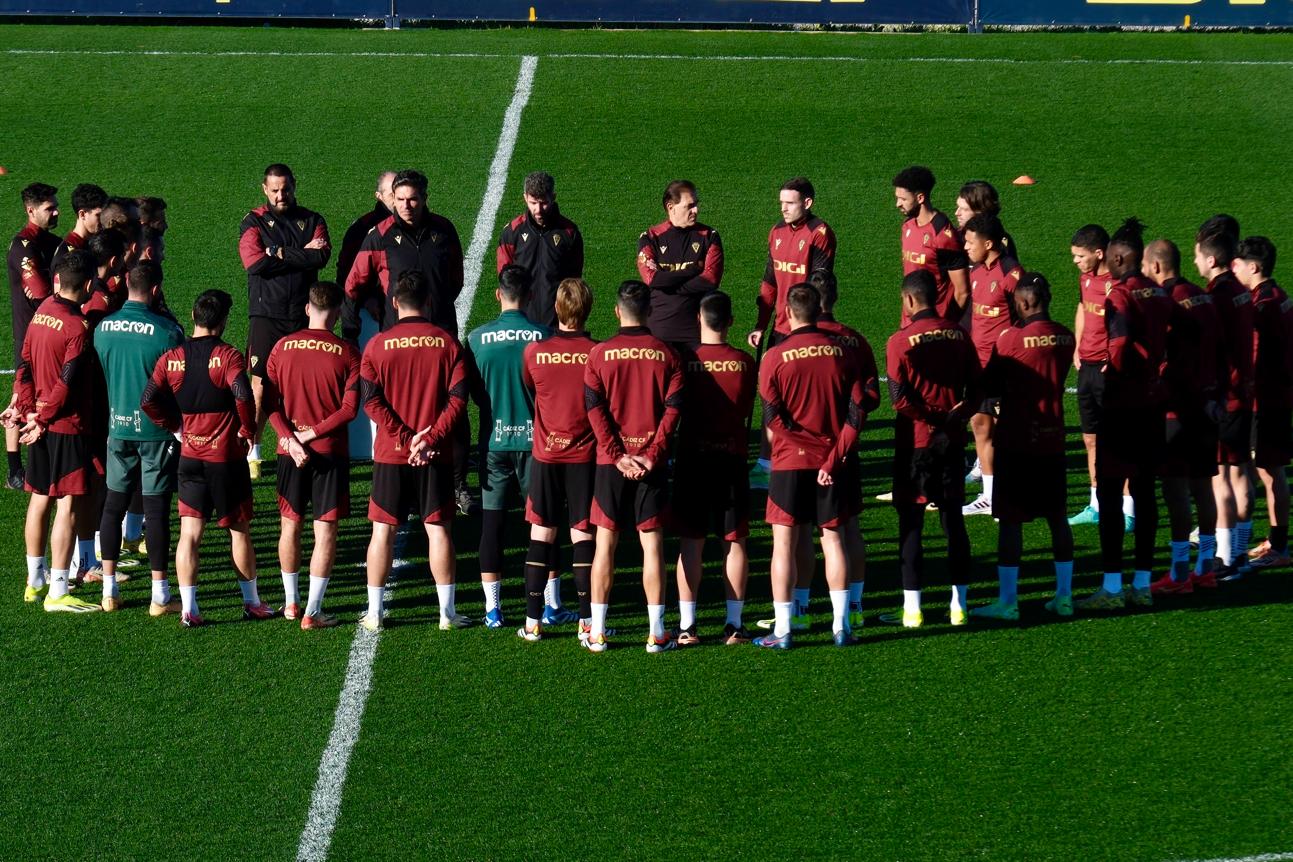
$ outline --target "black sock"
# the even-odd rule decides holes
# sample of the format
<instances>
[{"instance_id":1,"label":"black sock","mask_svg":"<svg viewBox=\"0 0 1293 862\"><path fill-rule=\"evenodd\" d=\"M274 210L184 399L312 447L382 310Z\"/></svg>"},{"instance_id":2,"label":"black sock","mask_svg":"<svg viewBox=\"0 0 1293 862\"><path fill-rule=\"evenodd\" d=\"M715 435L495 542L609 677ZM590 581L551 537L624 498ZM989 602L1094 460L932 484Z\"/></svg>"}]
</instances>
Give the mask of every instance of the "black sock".
<instances>
[{"instance_id":1,"label":"black sock","mask_svg":"<svg viewBox=\"0 0 1293 862\"><path fill-rule=\"evenodd\" d=\"M591 619L591 573L592 563L595 553L595 542L591 540L575 542L573 549L573 578L578 600L580 619Z\"/></svg>"},{"instance_id":2,"label":"black sock","mask_svg":"<svg viewBox=\"0 0 1293 862\"><path fill-rule=\"evenodd\" d=\"M548 578L548 569L551 544L531 539L525 565L526 613L528 618L537 620L541 619L544 606L544 592Z\"/></svg>"},{"instance_id":3,"label":"black sock","mask_svg":"<svg viewBox=\"0 0 1293 862\"><path fill-rule=\"evenodd\" d=\"M8 460L8 471L11 476L23 470L23 465L20 451L12 451L7 452Z\"/></svg>"}]
</instances>

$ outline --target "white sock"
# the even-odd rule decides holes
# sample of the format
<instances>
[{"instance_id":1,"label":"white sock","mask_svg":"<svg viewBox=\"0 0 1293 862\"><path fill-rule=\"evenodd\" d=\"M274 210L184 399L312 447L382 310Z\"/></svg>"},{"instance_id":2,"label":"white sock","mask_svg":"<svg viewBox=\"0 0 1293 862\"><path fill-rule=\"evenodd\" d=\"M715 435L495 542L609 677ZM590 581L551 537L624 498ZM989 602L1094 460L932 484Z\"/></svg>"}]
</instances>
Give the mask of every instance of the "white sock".
<instances>
[{"instance_id":1,"label":"white sock","mask_svg":"<svg viewBox=\"0 0 1293 862\"><path fill-rule=\"evenodd\" d=\"M695 625L695 620L697 605L697 601L685 601L679 600L680 629L689 629Z\"/></svg>"},{"instance_id":2,"label":"white sock","mask_svg":"<svg viewBox=\"0 0 1293 862\"><path fill-rule=\"evenodd\" d=\"M141 538L143 530L144 521L144 517L142 513L139 514L127 512L123 521L123 538L128 541L134 542Z\"/></svg>"},{"instance_id":3,"label":"white sock","mask_svg":"<svg viewBox=\"0 0 1293 862\"><path fill-rule=\"evenodd\" d=\"M169 586L169 582L167 578L151 581L151 601L156 604L163 605L171 601L171 592Z\"/></svg>"},{"instance_id":4,"label":"white sock","mask_svg":"<svg viewBox=\"0 0 1293 862\"><path fill-rule=\"evenodd\" d=\"M774 623L773 636L779 638L785 636L790 632L790 619L794 602L779 602L773 601L774 617Z\"/></svg>"},{"instance_id":5,"label":"white sock","mask_svg":"<svg viewBox=\"0 0 1293 862\"><path fill-rule=\"evenodd\" d=\"M994 476L986 473L982 474L983 496L991 502L993 493Z\"/></svg>"},{"instance_id":6,"label":"white sock","mask_svg":"<svg viewBox=\"0 0 1293 862\"><path fill-rule=\"evenodd\" d=\"M436 587L437 595L440 608L441 621L446 621L453 617L456 613L455 599L456 595L456 584L443 585L437 584Z\"/></svg>"},{"instance_id":7,"label":"white sock","mask_svg":"<svg viewBox=\"0 0 1293 862\"><path fill-rule=\"evenodd\" d=\"M1171 571L1173 580L1182 581L1189 577L1189 569L1190 547L1188 541L1170 541L1171 555Z\"/></svg>"},{"instance_id":8,"label":"white sock","mask_svg":"<svg viewBox=\"0 0 1293 862\"><path fill-rule=\"evenodd\" d=\"M834 634L847 629L848 605L848 589L843 590L830 590L829 594L832 608L832 633Z\"/></svg>"},{"instance_id":9,"label":"white sock","mask_svg":"<svg viewBox=\"0 0 1293 862\"><path fill-rule=\"evenodd\" d=\"M967 607L968 597L968 584L952 585L951 602L951 609L965 611Z\"/></svg>"},{"instance_id":10,"label":"white sock","mask_svg":"<svg viewBox=\"0 0 1293 862\"><path fill-rule=\"evenodd\" d=\"M904 612L909 613L919 612L921 609L921 590L909 590L903 589Z\"/></svg>"},{"instance_id":11,"label":"white sock","mask_svg":"<svg viewBox=\"0 0 1293 862\"><path fill-rule=\"evenodd\" d=\"M1217 555L1217 535L1209 535L1199 534L1199 545L1195 568L1195 574L1204 575Z\"/></svg>"},{"instance_id":12,"label":"white sock","mask_svg":"<svg viewBox=\"0 0 1293 862\"><path fill-rule=\"evenodd\" d=\"M27 582L28 586L38 589L44 586L46 582L46 560L44 556L36 556L26 555L27 569Z\"/></svg>"},{"instance_id":13,"label":"white sock","mask_svg":"<svg viewBox=\"0 0 1293 862\"><path fill-rule=\"evenodd\" d=\"M1133 570L1133 580L1132 585L1134 589L1140 590L1149 589L1151 581L1151 573L1146 570Z\"/></svg>"},{"instance_id":14,"label":"white sock","mask_svg":"<svg viewBox=\"0 0 1293 862\"><path fill-rule=\"evenodd\" d=\"M659 639L664 637L664 621L665 605L661 604L648 604L647 608L651 635L655 638Z\"/></svg>"},{"instance_id":15,"label":"white sock","mask_svg":"<svg viewBox=\"0 0 1293 862\"><path fill-rule=\"evenodd\" d=\"M262 604L258 592L258 584L256 579L251 580L239 580L238 583L241 591L244 604L257 605Z\"/></svg>"},{"instance_id":16,"label":"white sock","mask_svg":"<svg viewBox=\"0 0 1293 862\"><path fill-rule=\"evenodd\" d=\"M198 604L198 588L196 585L192 586L186 586L180 585L179 590L181 595L182 613L192 616L199 615Z\"/></svg>"},{"instance_id":17,"label":"white sock","mask_svg":"<svg viewBox=\"0 0 1293 862\"><path fill-rule=\"evenodd\" d=\"M1099 511L1099 504L1097 492L1097 488L1093 485L1090 489L1090 499L1089 506L1098 513Z\"/></svg>"},{"instance_id":18,"label":"white sock","mask_svg":"<svg viewBox=\"0 0 1293 862\"><path fill-rule=\"evenodd\" d=\"M284 600L286 605L299 605L299 572L281 572L284 590L285 599Z\"/></svg>"},{"instance_id":19,"label":"white sock","mask_svg":"<svg viewBox=\"0 0 1293 862\"><path fill-rule=\"evenodd\" d=\"M770 459L760 458L757 461L758 466L766 470L771 470L771 464Z\"/></svg>"},{"instance_id":20,"label":"white sock","mask_svg":"<svg viewBox=\"0 0 1293 862\"><path fill-rule=\"evenodd\" d=\"M1128 517L1135 517L1135 513L1134 498L1129 495L1124 495L1122 498L1122 506L1123 514Z\"/></svg>"},{"instance_id":21,"label":"white sock","mask_svg":"<svg viewBox=\"0 0 1293 862\"><path fill-rule=\"evenodd\" d=\"M89 569L93 568L99 564L95 552L95 540L92 538L88 539L78 539L77 546L79 557L78 569Z\"/></svg>"},{"instance_id":22,"label":"white sock","mask_svg":"<svg viewBox=\"0 0 1293 862\"><path fill-rule=\"evenodd\" d=\"M795 587L793 590L794 615L798 616L807 615L810 602L810 589L803 589Z\"/></svg>"},{"instance_id":23,"label":"white sock","mask_svg":"<svg viewBox=\"0 0 1293 862\"><path fill-rule=\"evenodd\" d=\"M60 569L50 571L49 591L46 597L50 599L57 599L68 594L68 589L69 569Z\"/></svg>"},{"instance_id":24,"label":"white sock","mask_svg":"<svg viewBox=\"0 0 1293 862\"><path fill-rule=\"evenodd\" d=\"M329 578L318 577L311 575L309 581L307 605L305 613L309 616L316 616L322 613L322 603L328 583Z\"/></svg>"},{"instance_id":25,"label":"white sock","mask_svg":"<svg viewBox=\"0 0 1293 862\"><path fill-rule=\"evenodd\" d=\"M726 623L738 629L742 627L742 619L744 600L729 600L726 600Z\"/></svg>"},{"instance_id":26,"label":"white sock","mask_svg":"<svg viewBox=\"0 0 1293 862\"><path fill-rule=\"evenodd\" d=\"M1071 560L1063 562L1056 561L1054 565L1056 580L1056 597L1071 596L1072 592L1072 582L1074 562Z\"/></svg>"},{"instance_id":27,"label":"white sock","mask_svg":"<svg viewBox=\"0 0 1293 862\"><path fill-rule=\"evenodd\" d=\"M384 586L367 586L368 600L368 610L367 615L377 620L381 620L384 612L383 604L384 598Z\"/></svg>"},{"instance_id":28,"label":"white sock","mask_svg":"<svg viewBox=\"0 0 1293 862\"><path fill-rule=\"evenodd\" d=\"M1234 557L1237 558L1244 556L1248 552L1252 529L1252 520L1238 522L1234 531L1233 550Z\"/></svg>"},{"instance_id":29,"label":"white sock","mask_svg":"<svg viewBox=\"0 0 1293 862\"><path fill-rule=\"evenodd\" d=\"M1223 528L1217 527L1215 537L1216 545L1216 558L1220 559L1224 565L1230 566L1234 560L1233 550L1232 549L1234 528Z\"/></svg>"},{"instance_id":30,"label":"white sock","mask_svg":"<svg viewBox=\"0 0 1293 862\"><path fill-rule=\"evenodd\" d=\"M554 609L558 609L562 608L561 590L561 580L559 576L555 578L551 578L546 582L544 594L546 606Z\"/></svg>"},{"instance_id":31,"label":"white sock","mask_svg":"<svg viewBox=\"0 0 1293 862\"><path fill-rule=\"evenodd\" d=\"M104 598L119 598L119 593L115 573L110 575L105 572L103 576L102 585L102 594Z\"/></svg>"},{"instance_id":32,"label":"white sock","mask_svg":"<svg viewBox=\"0 0 1293 862\"><path fill-rule=\"evenodd\" d=\"M1103 588L1106 592L1114 594L1120 593L1123 589L1122 576L1120 572L1118 573L1105 573L1103 577Z\"/></svg>"},{"instance_id":33,"label":"white sock","mask_svg":"<svg viewBox=\"0 0 1293 862\"><path fill-rule=\"evenodd\" d=\"M861 609L865 583L864 581L850 582L848 586L849 600L851 608L856 611L860 611Z\"/></svg>"},{"instance_id":34,"label":"white sock","mask_svg":"<svg viewBox=\"0 0 1293 862\"><path fill-rule=\"evenodd\" d=\"M482 581L482 585L486 613L499 608L501 593L501 581Z\"/></svg>"},{"instance_id":35,"label":"white sock","mask_svg":"<svg viewBox=\"0 0 1293 862\"><path fill-rule=\"evenodd\" d=\"M1018 598L1017 594L1019 574L1020 570L1019 566L998 566L999 588L999 603L1005 605L1017 604Z\"/></svg>"},{"instance_id":36,"label":"white sock","mask_svg":"<svg viewBox=\"0 0 1293 862\"><path fill-rule=\"evenodd\" d=\"M256 443L251 446L247 456L247 461L258 461L262 460L261 457L260 444Z\"/></svg>"},{"instance_id":37,"label":"white sock","mask_svg":"<svg viewBox=\"0 0 1293 862\"><path fill-rule=\"evenodd\" d=\"M606 626L606 620L608 609L608 604L591 603L591 609L592 615L591 619L590 634L593 636L600 635L604 635Z\"/></svg>"}]
</instances>

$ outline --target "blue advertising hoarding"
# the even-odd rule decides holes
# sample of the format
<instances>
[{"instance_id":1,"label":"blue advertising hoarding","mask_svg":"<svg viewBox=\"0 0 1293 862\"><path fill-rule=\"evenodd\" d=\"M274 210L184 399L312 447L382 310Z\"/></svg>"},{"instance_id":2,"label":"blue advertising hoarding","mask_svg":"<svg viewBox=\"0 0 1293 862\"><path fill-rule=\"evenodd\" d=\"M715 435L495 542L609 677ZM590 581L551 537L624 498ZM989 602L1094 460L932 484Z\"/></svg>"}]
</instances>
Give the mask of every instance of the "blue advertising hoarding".
<instances>
[{"instance_id":1,"label":"blue advertising hoarding","mask_svg":"<svg viewBox=\"0 0 1293 862\"><path fill-rule=\"evenodd\" d=\"M1181 26L1188 14L1192 26L1221 27L1238 27L1293 26L1293 0L1043 0L979 0L979 22L985 25L1165 26Z\"/></svg>"}]
</instances>

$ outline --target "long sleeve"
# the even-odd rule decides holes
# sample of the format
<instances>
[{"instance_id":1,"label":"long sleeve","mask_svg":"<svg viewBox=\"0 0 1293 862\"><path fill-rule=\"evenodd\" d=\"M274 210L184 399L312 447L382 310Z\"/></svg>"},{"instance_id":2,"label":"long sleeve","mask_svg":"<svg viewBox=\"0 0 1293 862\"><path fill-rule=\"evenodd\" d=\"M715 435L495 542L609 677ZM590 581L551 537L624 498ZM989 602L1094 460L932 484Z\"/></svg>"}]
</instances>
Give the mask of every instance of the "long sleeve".
<instances>
[{"instance_id":1,"label":"long sleeve","mask_svg":"<svg viewBox=\"0 0 1293 862\"><path fill-rule=\"evenodd\" d=\"M156 425L174 433L182 428L182 417L174 398L174 394L167 375L168 353L159 357L152 374L142 394L140 408Z\"/></svg>"},{"instance_id":2,"label":"long sleeve","mask_svg":"<svg viewBox=\"0 0 1293 862\"><path fill-rule=\"evenodd\" d=\"M675 355L670 361L664 401L664 410L659 423L652 437L651 441L642 454L655 464L659 464L667 451L674 432L678 425L683 398L684 376L681 363Z\"/></svg>"},{"instance_id":3,"label":"long sleeve","mask_svg":"<svg viewBox=\"0 0 1293 862\"><path fill-rule=\"evenodd\" d=\"M835 445L821 469L833 475L838 471L854 448L865 420L865 412L862 405L865 395L861 379L854 381L849 397L849 402L844 424L841 429Z\"/></svg>"},{"instance_id":4,"label":"long sleeve","mask_svg":"<svg viewBox=\"0 0 1293 862\"><path fill-rule=\"evenodd\" d=\"M43 405L37 405L37 422L43 426L60 413L65 405L71 390L71 386L82 364L89 340L85 333L80 333L67 341L58 378L46 397Z\"/></svg>"},{"instance_id":5,"label":"long sleeve","mask_svg":"<svg viewBox=\"0 0 1293 862\"><path fill-rule=\"evenodd\" d=\"M436 449L448 437L466 409L466 402L468 385L466 364L462 352L457 352L450 373L448 396L445 408L439 415L425 438L431 449Z\"/></svg>"},{"instance_id":6,"label":"long sleeve","mask_svg":"<svg viewBox=\"0 0 1293 862\"><path fill-rule=\"evenodd\" d=\"M612 461L618 461L625 453L624 446L610 414L603 383L596 371L591 358L585 368L584 381L585 405L592 429L600 447L607 452Z\"/></svg>"},{"instance_id":7,"label":"long sleeve","mask_svg":"<svg viewBox=\"0 0 1293 862\"><path fill-rule=\"evenodd\" d=\"M324 437L344 426L354 419L358 412L360 367L358 354L352 350L348 355L347 374L342 402L339 408L316 425L314 430L316 437Z\"/></svg>"}]
</instances>

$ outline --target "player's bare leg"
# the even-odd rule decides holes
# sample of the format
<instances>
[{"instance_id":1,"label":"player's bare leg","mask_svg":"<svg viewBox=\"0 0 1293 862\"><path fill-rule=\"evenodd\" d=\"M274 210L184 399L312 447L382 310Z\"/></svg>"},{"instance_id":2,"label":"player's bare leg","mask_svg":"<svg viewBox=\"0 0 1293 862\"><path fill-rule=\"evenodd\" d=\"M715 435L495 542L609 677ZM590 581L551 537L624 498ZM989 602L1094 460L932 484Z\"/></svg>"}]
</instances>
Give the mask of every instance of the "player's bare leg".
<instances>
[{"instance_id":1,"label":"player's bare leg","mask_svg":"<svg viewBox=\"0 0 1293 862\"><path fill-rule=\"evenodd\" d=\"M106 487L104 481L100 478L91 477L89 484L89 493L72 498L76 525L75 543L76 549L77 571L71 574L77 584L84 581L97 582L102 580L103 572L101 564L97 557L95 536L99 523L99 516L103 509Z\"/></svg>"},{"instance_id":2,"label":"player's bare leg","mask_svg":"<svg viewBox=\"0 0 1293 862\"><path fill-rule=\"evenodd\" d=\"M807 527L773 524L772 528L773 534L773 547L771 563L771 581L774 613L771 640L790 642L791 618L797 568L796 557L802 534L809 532ZM758 639L756 644L764 640Z\"/></svg>"},{"instance_id":3,"label":"player's bare leg","mask_svg":"<svg viewBox=\"0 0 1293 862\"><path fill-rule=\"evenodd\" d=\"M724 560L726 616L724 631L724 642L729 645L747 643L752 639L743 626L742 616L747 593L749 566L746 539L740 538L733 541L724 543Z\"/></svg>"},{"instance_id":4,"label":"player's bare leg","mask_svg":"<svg viewBox=\"0 0 1293 862\"><path fill-rule=\"evenodd\" d=\"M825 528L821 529L821 543L824 560L825 572L832 608L832 631L837 645L846 645L855 642L848 625L848 560L841 528Z\"/></svg>"},{"instance_id":5,"label":"player's bare leg","mask_svg":"<svg viewBox=\"0 0 1293 862\"><path fill-rule=\"evenodd\" d=\"M396 525L378 523L374 522L366 556L368 609L360 621L362 626L370 631L376 632L380 627L384 612L383 603L384 590L393 562Z\"/></svg>"},{"instance_id":6,"label":"player's bare leg","mask_svg":"<svg viewBox=\"0 0 1293 862\"><path fill-rule=\"evenodd\" d=\"M20 431L18 427L5 428L5 437L8 465L7 487L14 490L21 490L23 486L24 471L23 470L19 445L19 439Z\"/></svg>"},{"instance_id":7,"label":"player's bare leg","mask_svg":"<svg viewBox=\"0 0 1293 862\"><path fill-rule=\"evenodd\" d=\"M976 452L982 476L983 488L978 498L963 507L964 515L992 514L991 504L993 491L994 461L993 435L995 427L995 417L985 413L976 413L971 419L970 425L974 435Z\"/></svg>"},{"instance_id":8,"label":"player's bare leg","mask_svg":"<svg viewBox=\"0 0 1293 862\"><path fill-rule=\"evenodd\" d=\"M849 629L860 628L863 623L862 606L866 568L866 547L857 516L845 519L842 528L842 533L848 569L849 615Z\"/></svg>"},{"instance_id":9,"label":"player's bare leg","mask_svg":"<svg viewBox=\"0 0 1293 862\"><path fill-rule=\"evenodd\" d=\"M1154 584L1154 592L1172 592L1170 585L1181 585L1190 581L1189 547L1189 535L1193 525L1193 512L1191 506L1191 482L1187 477L1163 477L1162 484L1163 497L1169 516L1171 561L1169 575ZM1200 538L1204 533L1200 527Z\"/></svg>"},{"instance_id":10,"label":"player's bare leg","mask_svg":"<svg viewBox=\"0 0 1293 862\"><path fill-rule=\"evenodd\" d=\"M258 591L258 577L254 546L250 534L250 526L248 521L239 521L229 525L231 548L231 557L244 603L244 619L249 620L255 619L259 620L268 619L274 616L274 610L260 598Z\"/></svg>"},{"instance_id":11,"label":"player's bare leg","mask_svg":"<svg viewBox=\"0 0 1293 862\"><path fill-rule=\"evenodd\" d=\"M278 555L284 590L284 616L289 619L298 619L300 615L299 588L299 573L301 557L301 544L303 529L302 521L284 516L280 516L280 533L278 545Z\"/></svg>"},{"instance_id":12,"label":"player's bare leg","mask_svg":"<svg viewBox=\"0 0 1293 862\"><path fill-rule=\"evenodd\" d=\"M680 547L676 565L676 573L679 601L679 620L678 636L680 640L687 639L687 643L691 643L690 638L695 638L696 611L703 566L703 553L705 542L703 538L682 537L680 541Z\"/></svg>"},{"instance_id":13,"label":"player's bare leg","mask_svg":"<svg viewBox=\"0 0 1293 862\"><path fill-rule=\"evenodd\" d=\"M470 626L472 621L468 618L456 612L456 555L449 524L424 524L428 540L428 554L430 570L436 585L437 595L440 608L440 629L445 630Z\"/></svg>"},{"instance_id":14,"label":"player's bare leg","mask_svg":"<svg viewBox=\"0 0 1293 862\"><path fill-rule=\"evenodd\" d=\"M338 533L338 524L334 522L315 520L313 525L314 543L311 556L309 590L302 623L302 628L331 627L337 623L335 617L324 614L322 605L335 559Z\"/></svg>"},{"instance_id":15,"label":"player's bare leg","mask_svg":"<svg viewBox=\"0 0 1293 862\"><path fill-rule=\"evenodd\" d=\"M594 653L606 650L606 618L614 575L614 557L619 538L619 532L598 526L596 531L595 546L595 553L591 570L591 600L590 604L591 618L589 637L580 642Z\"/></svg>"},{"instance_id":16,"label":"player's bare leg","mask_svg":"<svg viewBox=\"0 0 1293 862\"><path fill-rule=\"evenodd\" d=\"M267 419L267 415L263 408L263 379L257 375L250 375L249 379L252 391L254 403L254 429L250 449L247 456L251 478L255 479L260 478L261 459L260 446L264 426Z\"/></svg>"},{"instance_id":17,"label":"player's bare leg","mask_svg":"<svg viewBox=\"0 0 1293 862\"><path fill-rule=\"evenodd\" d=\"M197 597L200 554L200 544L206 523L202 518L180 517L180 534L176 546L175 563L182 604L181 622L186 626L202 626L204 622L201 616Z\"/></svg>"},{"instance_id":18,"label":"player's bare leg","mask_svg":"<svg viewBox=\"0 0 1293 862\"><path fill-rule=\"evenodd\" d=\"M795 585L793 595L792 624L806 629L810 623L809 616L811 589L816 567L816 556L813 540L812 527L797 529L794 550Z\"/></svg>"},{"instance_id":19,"label":"player's bare leg","mask_svg":"<svg viewBox=\"0 0 1293 862\"><path fill-rule=\"evenodd\" d=\"M1212 580L1210 576L1214 569L1216 554L1216 535L1218 523L1218 508L1212 478L1190 479L1190 487L1195 509L1195 515L1199 532L1199 546L1194 571L1196 585L1202 578L1205 585Z\"/></svg>"},{"instance_id":20,"label":"player's bare leg","mask_svg":"<svg viewBox=\"0 0 1293 862\"><path fill-rule=\"evenodd\" d=\"M665 600L666 596L664 545L663 532L659 529L637 531L643 555L642 582L647 605L649 624L648 652L656 652L673 648L677 642L666 633L664 625Z\"/></svg>"},{"instance_id":21,"label":"player's bare leg","mask_svg":"<svg viewBox=\"0 0 1293 862\"><path fill-rule=\"evenodd\" d=\"M1288 524L1290 500L1286 466L1281 465L1274 468L1257 467L1257 473L1265 488L1269 527L1268 538L1260 549L1261 553L1253 555L1250 564L1251 568L1265 568L1288 565Z\"/></svg>"}]
</instances>

